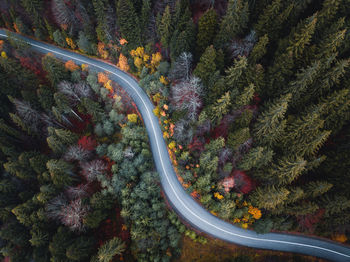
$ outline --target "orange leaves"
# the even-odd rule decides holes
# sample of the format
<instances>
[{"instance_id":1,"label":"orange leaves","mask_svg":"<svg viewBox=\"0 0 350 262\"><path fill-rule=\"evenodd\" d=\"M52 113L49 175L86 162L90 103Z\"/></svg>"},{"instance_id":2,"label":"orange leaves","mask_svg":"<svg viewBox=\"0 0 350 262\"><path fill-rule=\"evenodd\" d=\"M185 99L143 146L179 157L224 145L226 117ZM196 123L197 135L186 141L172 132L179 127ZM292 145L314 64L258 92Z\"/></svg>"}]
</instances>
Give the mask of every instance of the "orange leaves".
<instances>
[{"instance_id":1,"label":"orange leaves","mask_svg":"<svg viewBox=\"0 0 350 262\"><path fill-rule=\"evenodd\" d=\"M339 242L343 243L347 241L347 236L346 238L345 234L337 234L333 236L332 239Z\"/></svg>"},{"instance_id":2,"label":"orange leaves","mask_svg":"<svg viewBox=\"0 0 350 262\"><path fill-rule=\"evenodd\" d=\"M101 72L99 72L98 75L98 82L104 84L106 84L108 81L109 80L107 75Z\"/></svg>"},{"instance_id":3,"label":"orange leaves","mask_svg":"<svg viewBox=\"0 0 350 262\"><path fill-rule=\"evenodd\" d=\"M214 195L214 197L220 200L224 198L225 197L220 194L221 193L215 192Z\"/></svg>"},{"instance_id":4,"label":"orange leaves","mask_svg":"<svg viewBox=\"0 0 350 262\"><path fill-rule=\"evenodd\" d=\"M73 60L70 60L65 63L65 68L72 72L79 69L79 66L75 64Z\"/></svg>"},{"instance_id":5,"label":"orange leaves","mask_svg":"<svg viewBox=\"0 0 350 262\"><path fill-rule=\"evenodd\" d=\"M252 214L255 220L256 219L260 219L262 215L260 210L259 209L254 207L250 205L248 209L248 213Z\"/></svg>"},{"instance_id":6,"label":"orange leaves","mask_svg":"<svg viewBox=\"0 0 350 262\"><path fill-rule=\"evenodd\" d=\"M129 42L125 39L123 38L119 40L120 45L124 45L128 43Z\"/></svg>"},{"instance_id":7,"label":"orange leaves","mask_svg":"<svg viewBox=\"0 0 350 262\"><path fill-rule=\"evenodd\" d=\"M3 48L4 40L0 40L0 49L2 49Z\"/></svg>"},{"instance_id":8,"label":"orange leaves","mask_svg":"<svg viewBox=\"0 0 350 262\"><path fill-rule=\"evenodd\" d=\"M71 38L68 37L64 40L66 40L66 43L69 44L67 45L71 47L71 49L75 49L76 47L76 46Z\"/></svg>"},{"instance_id":9,"label":"orange leaves","mask_svg":"<svg viewBox=\"0 0 350 262\"><path fill-rule=\"evenodd\" d=\"M107 59L109 55L108 51L106 50L105 49L105 44L103 42L99 42L98 45L97 49L98 51L98 52L103 59Z\"/></svg>"},{"instance_id":10,"label":"orange leaves","mask_svg":"<svg viewBox=\"0 0 350 262\"><path fill-rule=\"evenodd\" d=\"M120 52L119 60L117 66L119 68L122 70L127 72L127 70L128 72L130 68L126 57L121 53Z\"/></svg>"},{"instance_id":11,"label":"orange leaves","mask_svg":"<svg viewBox=\"0 0 350 262\"><path fill-rule=\"evenodd\" d=\"M21 33L16 23L14 23L13 26L15 30L17 33Z\"/></svg>"}]
</instances>

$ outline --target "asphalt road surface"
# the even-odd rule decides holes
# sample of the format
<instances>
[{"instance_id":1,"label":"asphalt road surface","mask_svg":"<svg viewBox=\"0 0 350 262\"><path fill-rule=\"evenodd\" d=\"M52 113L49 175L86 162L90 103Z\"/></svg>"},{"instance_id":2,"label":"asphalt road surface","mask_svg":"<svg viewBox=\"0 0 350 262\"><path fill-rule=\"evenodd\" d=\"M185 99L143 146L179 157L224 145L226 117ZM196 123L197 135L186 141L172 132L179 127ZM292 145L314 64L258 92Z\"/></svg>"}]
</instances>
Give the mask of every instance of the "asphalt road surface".
<instances>
[{"instance_id":1,"label":"asphalt road surface","mask_svg":"<svg viewBox=\"0 0 350 262\"><path fill-rule=\"evenodd\" d=\"M143 118L148 134L155 164L160 177L163 189L170 203L176 212L193 227L213 237L232 243L250 247L264 249L292 252L314 256L334 261L350 261L350 247L331 241L310 237L278 233L258 234L253 231L240 228L224 221L214 216L193 200L191 196L187 194L178 180L169 157L163 135L159 125L157 117L154 116L153 111L154 107L147 95L133 78L113 65L69 51L51 45L18 35L15 37L30 44L32 49L41 53L53 53L56 57L65 61L72 60L77 64L88 64L89 68L101 72L105 71L110 73L109 78L121 85L134 101ZM0 30L0 38L7 38L6 30Z\"/></svg>"}]
</instances>

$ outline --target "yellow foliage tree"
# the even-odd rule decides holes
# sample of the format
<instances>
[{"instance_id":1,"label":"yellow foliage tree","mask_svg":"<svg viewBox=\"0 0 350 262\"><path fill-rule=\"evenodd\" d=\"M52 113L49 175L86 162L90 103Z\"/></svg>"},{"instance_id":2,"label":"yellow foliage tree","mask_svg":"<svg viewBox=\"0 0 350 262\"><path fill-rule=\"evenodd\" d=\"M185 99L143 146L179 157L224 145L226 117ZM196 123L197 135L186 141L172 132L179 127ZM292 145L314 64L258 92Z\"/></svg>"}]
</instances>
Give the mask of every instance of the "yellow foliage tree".
<instances>
[{"instance_id":1,"label":"yellow foliage tree","mask_svg":"<svg viewBox=\"0 0 350 262\"><path fill-rule=\"evenodd\" d=\"M76 47L76 46L71 38L67 37L66 39L66 43L69 44L67 45L71 47L71 49L75 49Z\"/></svg>"},{"instance_id":2,"label":"yellow foliage tree","mask_svg":"<svg viewBox=\"0 0 350 262\"><path fill-rule=\"evenodd\" d=\"M120 52L119 60L117 66L117 67L126 72L128 72L130 68L126 57L121 53Z\"/></svg>"},{"instance_id":3,"label":"yellow foliage tree","mask_svg":"<svg viewBox=\"0 0 350 262\"><path fill-rule=\"evenodd\" d=\"M169 142L169 146L168 144L169 149L173 150L176 146L175 140L174 142L173 140L170 144Z\"/></svg>"},{"instance_id":4,"label":"yellow foliage tree","mask_svg":"<svg viewBox=\"0 0 350 262\"><path fill-rule=\"evenodd\" d=\"M86 64L82 64L81 67L83 71L87 71L88 69L88 65Z\"/></svg>"},{"instance_id":5,"label":"yellow foliage tree","mask_svg":"<svg viewBox=\"0 0 350 262\"><path fill-rule=\"evenodd\" d=\"M6 52L4 51L1 52L1 57L7 59L8 58Z\"/></svg>"},{"instance_id":6,"label":"yellow foliage tree","mask_svg":"<svg viewBox=\"0 0 350 262\"><path fill-rule=\"evenodd\" d=\"M168 85L168 82L164 76L161 76L159 80L162 84L167 85Z\"/></svg>"},{"instance_id":7,"label":"yellow foliage tree","mask_svg":"<svg viewBox=\"0 0 350 262\"><path fill-rule=\"evenodd\" d=\"M154 108L153 111L154 115L158 117L160 117L160 109L158 106Z\"/></svg>"},{"instance_id":8,"label":"yellow foliage tree","mask_svg":"<svg viewBox=\"0 0 350 262\"><path fill-rule=\"evenodd\" d=\"M225 197L220 194L221 193L216 192L215 194L214 192L214 197L220 200L224 198Z\"/></svg>"},{"instance_id":9,"label":"yellow foliage tree","mask_svg":"<svg viewBox=\"0 0 350 262\"><path fill-rule=\"evenodd\" d=\"M136 123L137 123L137 118L138 120L137 114L128 114L127 117L129 122Z\"/></svg>"},{"instance_id":10,"label":"yellow foliage tree","mask_svg":"<svg viewBox=\"0 0 350 262\"><path fill-rule=\"evenodd\" d=\"M156 52L158 53L152 54L151 64L150 62L151 73L153 73L155 70L159 65L162 58L162 57L160 52Z\"/></svg>"},{"instance_id":11,"label":"yellow foliage tree","mask_svg":"<svg viewBox=\"0 0 350 262\"><path fill-rule=\"evenodd\" d=\"M109 93L113 93L113 88L111 79L110 81L109 79L105 85L104 85L106 89L107 89L111 92Z\"/></svg>"},{"instance_id":12,"label":"yellow foliage tree","mask_svg":"<svg viewBox=\"0 0 350 262\"><path fill-rule=\"evenodd\" d=\"M75 64L73 60L70 60L65 63L65 68L72 72L79 69L79 66Z\"/></svg>"}]
</instances>

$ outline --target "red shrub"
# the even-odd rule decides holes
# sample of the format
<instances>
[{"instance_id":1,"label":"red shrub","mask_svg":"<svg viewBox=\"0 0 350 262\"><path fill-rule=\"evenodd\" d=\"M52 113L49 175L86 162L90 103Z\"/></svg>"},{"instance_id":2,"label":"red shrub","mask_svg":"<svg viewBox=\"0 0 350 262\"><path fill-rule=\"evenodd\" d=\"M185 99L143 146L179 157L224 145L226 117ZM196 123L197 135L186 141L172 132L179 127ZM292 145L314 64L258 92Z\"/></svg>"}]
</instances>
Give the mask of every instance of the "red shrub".
<instances>
[{"instance_id":1,"label":"red shrub","mask_svg":"<svg viewBox=\"0 0 350 262\"><path fill-rule=\"evenodd\" d=\"M313 233L314 229L315 231L315 226L320 220L323 216L325 212L325 209L320 209L315 212L315 213L299 216L297 216L298 223L302 230L308 231L309 233Z\"/></svg>"},{"instance_id":2,"label":"red shrub","mask_svg":"<svg viewBox=\"0 0 350 262\"><path fill-rule=\"evenodd\" d=\"M241 193L246 194L253 190L255 186L255 184L253 180L244 172L239 170L234 170L232 174L235 182L235 188L241 192Z\"/></svg>"},{"instance_id":3,"label":"red shrub","mask_svg":"<svg viewBox=\"0 0 350 262\"><path fill-rule=\"evenodd\" d=\"M95 141L91 136L84 136L79 139L78 144L79 145L85 149L91 151L95 149L97 145L96 139Z\"/></svg>"},{"instance_id":4,"label":"red shrub","mask_svg":"<svg viewBox=\"0 0 350 262\"><path fill-rule=\"evenodd\" d=\"M203 141L197 137L194 137L192 141L188 146L188 148L192 151L200 151L200 152L204 150L204 141Z\"/></svg>"}]
</instances>

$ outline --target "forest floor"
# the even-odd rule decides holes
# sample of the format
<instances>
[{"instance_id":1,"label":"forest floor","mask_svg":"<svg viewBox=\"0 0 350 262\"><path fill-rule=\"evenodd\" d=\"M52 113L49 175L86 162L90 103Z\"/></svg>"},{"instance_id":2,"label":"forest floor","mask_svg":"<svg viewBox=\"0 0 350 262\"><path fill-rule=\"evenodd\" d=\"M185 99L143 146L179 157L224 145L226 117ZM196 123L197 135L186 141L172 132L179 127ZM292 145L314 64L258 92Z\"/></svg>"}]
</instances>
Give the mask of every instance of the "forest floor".
<instances>
[{"instance_id":1,"label":"forest floor","mask_svg":"<svg viewBox=\"0 0 350 262\"><path fill-rule=\"evenodd\" d=\"M181 257L174 261L177 262L221 262L230 261L236 257L241 256L249 256L251 259L251 261L258 262L277 262L281 261L286 262L326 262L326 260L315 258L316 257L297 255L292 253L263 250L249 248L224 242L220 240L208 238L207 244L201 244L192 240L188 237L184 236L182 244L182 252Z\"/></svg>"}]
</instances>

